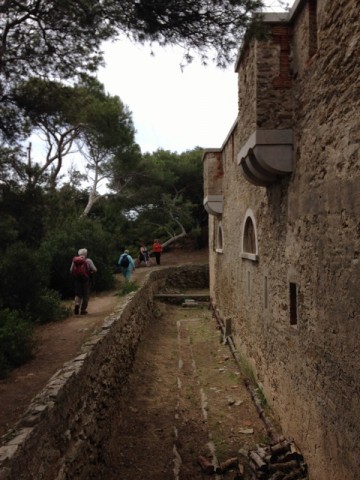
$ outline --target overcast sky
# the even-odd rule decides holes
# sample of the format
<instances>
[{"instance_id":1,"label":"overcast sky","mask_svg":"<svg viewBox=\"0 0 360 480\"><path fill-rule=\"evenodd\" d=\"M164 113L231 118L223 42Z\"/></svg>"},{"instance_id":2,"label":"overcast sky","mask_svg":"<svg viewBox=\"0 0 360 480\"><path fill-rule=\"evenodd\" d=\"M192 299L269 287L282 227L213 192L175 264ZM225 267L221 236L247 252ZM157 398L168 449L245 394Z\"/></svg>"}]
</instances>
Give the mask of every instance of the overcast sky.
<instances>
[{"instance_id":1,"label":"overcast sky","mask_svg":"<svg viewBox=\"0 0 360 480\"><path fill-rule=\"evenodd\" d=\"M225 71L212 65L202 66L198 60L181 70L183 51L179 48L155 48L155 56L152 56L150 47L134 44L124 38L116 42L103 44L106 66L100 69L97 77L105 85L106 91L112 95L117 95L131 110L135 127L137 131L136 140L143 152L152 152L160 148L180 153L198 146L205 148L220 148L237 117L238 102L237 97L237 77L232 63ZM278 0L268 0L272 10L280 11ZM290 5L294 2L289 0Z\"/></svg>"},{"instance_id":2,"label":"overcast sky","mask_svg":"<svg viewBox=\"0 0 360 480\"><path fill-rule=\"evenodd\" d=\"M151 55L150 47L133 44L125 38L112 43L108 42L103 45L106 66L98 71L98 78L104 85L107 92L112 95L116 95L130 108L136 131L136 142L140 145L142 152L153 152L160 148L180 153L198 146L202 148L220 148L236 119L238 110L237 87L237 75L232 64L224 71L214 65L202 66L198 59L191 64L182 69L183 49L155 47L155 55ZM86 171L86 160L76 152L66 158L65 163L70 166L74 161L78 170ZM46 156L46 147L35 134L31 139L35 155ZM279 4L282 0L267 0L273 11L280 11ZM289 0L290 7L294 0Z\"/></svg>"},{"instance_id":3,"label":"overcast sky","mask_svg":"<svg viewBox=\"0 0 360 480\"><path fill-rule=\"evenodd\" d=\"M106 67L100 70L98 77L110 94L119 96L132 112L137 135L136 140L143 152L152 152L159 148L180 152L199 146L204 147L220 147L236 118L237 112L237 78L233 65L225 71L211 65L205 68L197 60L181 69L183 51L179 48L157 48L153 57L149 47L132 44L127 38L114 43L107 43L104 47Z\"/></svg>"}]
</instances>

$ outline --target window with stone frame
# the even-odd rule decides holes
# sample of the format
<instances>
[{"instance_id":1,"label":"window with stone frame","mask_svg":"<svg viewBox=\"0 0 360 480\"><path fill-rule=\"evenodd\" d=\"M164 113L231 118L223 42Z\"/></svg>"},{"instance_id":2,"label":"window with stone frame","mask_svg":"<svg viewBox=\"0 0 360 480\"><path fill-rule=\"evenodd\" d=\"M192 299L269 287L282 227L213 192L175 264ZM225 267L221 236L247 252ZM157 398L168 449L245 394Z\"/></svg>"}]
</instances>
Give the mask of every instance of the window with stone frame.
<instances>
[{"instance_id":1,"label":"window with stone frame","mask_svg":"<svg viewBox=\"0 0 360 480\"><path fill-rule=\"evenodd\" d=\"M241 256L246 259L254 261L258 260L257 234L256 230L255 219L250 209L245 216L245 220L243 225L242 240L242 251Z\"/></svg>"},{"instance_id":2,"label":"window with stone frame","mask_svg":"<svg viewBox=\"0 0 360 480\"><path fill-rule=\"evenodd\" d=\"M218 223L218 222L216 218L215 217L213 222L212 229L212 248L213 252L216 252L217 233Z\"/></svg>"},{"instance_id":3,"label":"window with stone frame","mask_svg":"<svg viewBox=\"0 0 360 480\"><path fill-rule=\"evenodd\" d=\"M297 325L297 284L292 282L290 282L289 287L290 311L290 325L295 326Z\"/></svg>"},{"instance_id":4,"label":"window with stone frame","mask_svg":"<svg viewBox=\"0 0 360 480\"><path fill-rule=\"evenodd\" d=\"M316 53L318 48L317 19L317 0L308 0L308 4L309 38L309 58L312 58Z\"/></svg>"},{"instance_id":5,"label":"window with stone frame","mask_svg":"<svg viewBox=\"0 0 360 480\"><path fill-rule=\"evenodd\" d=\"M219 222L218 225L217 229L216 246L216 252L221 253L223 252L223 231L221 222Z\"/></svg>"},{"instance_id":6,"label":"window with stone frame","mask_svg":"<svg viewBox=\"0 0 360 480\"><path fill-rule=\"evenodd\" d=\"M256 253L256 243L254 227L252 219L249 216L246 220L244 231L243 248L244 252L251 253Z\"/></svg>"}]
</instances>

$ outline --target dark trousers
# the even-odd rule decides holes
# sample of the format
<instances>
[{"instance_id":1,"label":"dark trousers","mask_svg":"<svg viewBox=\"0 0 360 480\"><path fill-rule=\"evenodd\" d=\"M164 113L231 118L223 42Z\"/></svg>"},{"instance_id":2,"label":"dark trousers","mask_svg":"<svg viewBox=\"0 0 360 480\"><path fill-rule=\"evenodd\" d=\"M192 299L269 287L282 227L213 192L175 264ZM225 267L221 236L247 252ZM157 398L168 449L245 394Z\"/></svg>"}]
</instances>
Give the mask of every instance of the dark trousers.
<instances>
[{"instance_id":1,"label":"dark trousers","mask_svg":"<svg viewBox=\"0 0 360 480\"><path fill-rule=\"evenodd\" d=\"M81 311L85 311L87 308L89 299L90 287L90 279L87 278L83 279L77 279L76 277L75 282L75 305L79 305L81 309Z\"/></svg>"},{"instance_id":2,"label":"dark trousers","mask_svg":"<svg viewBox=\"0 0 360 480\"><path fill-rule=\"evenodd\" d=\"M160 262L161 252L154 252L155 257L157 265L160 265Z\"/></svg>"}]
</instances>

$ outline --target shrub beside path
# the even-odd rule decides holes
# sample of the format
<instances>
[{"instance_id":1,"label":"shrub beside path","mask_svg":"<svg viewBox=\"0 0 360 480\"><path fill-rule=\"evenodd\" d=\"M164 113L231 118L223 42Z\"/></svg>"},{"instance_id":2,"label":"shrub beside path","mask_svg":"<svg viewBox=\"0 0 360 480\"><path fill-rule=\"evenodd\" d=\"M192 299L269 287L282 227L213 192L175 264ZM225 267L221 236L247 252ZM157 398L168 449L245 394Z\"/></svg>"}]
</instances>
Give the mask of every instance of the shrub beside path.
<instances>
[{"instance_id":1,"label":"shrub beside path","mask_svg":"<svg viewBox=\"0 0 360 480\"><path fill-rule=\"evenodd\" d=\"M123 299L116 295L115 291L91 296L89 304L89 316L71 316L64 320L43 325L37 326L35 331L36 351L33 359L15 370L5 379L0 379L0 437L6 433L19 419L30 403L31 399L43 389L53 374L61 368L64 363L75 357L80 350L82 345L96 330L100 328L105 318L112 313L116 305ZM161 263L166 266L188 263L203 263L207 261L207 250L193 251L180 251L163 254ZM148 268L142 266L134 271L133 280L140 283L149 269L159 268L154 265L154 260L152 260L152 266Z\"/></svg>"}]
</instances>

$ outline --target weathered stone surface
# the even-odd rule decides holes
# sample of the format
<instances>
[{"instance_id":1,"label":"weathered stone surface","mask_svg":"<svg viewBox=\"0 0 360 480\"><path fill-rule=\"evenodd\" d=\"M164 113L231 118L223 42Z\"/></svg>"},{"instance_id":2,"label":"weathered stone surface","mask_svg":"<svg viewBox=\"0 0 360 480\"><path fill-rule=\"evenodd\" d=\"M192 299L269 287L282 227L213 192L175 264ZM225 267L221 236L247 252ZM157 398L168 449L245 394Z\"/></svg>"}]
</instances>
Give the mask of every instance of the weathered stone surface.
<instances>
[{"instance_id":1,"label":"weathered stone surface","mask_svg":"<svg viewBox=\"0 0 360 480\"><path fill-rule=\"evenodd\" d=\"M239 119L222 147L222 168L223 213L220 217L209 215L210 241L210 295L222 318L232 318L233 337L237 347L248 359L270 403L281 419L283 430L296 439L309 465L311 480L358 480L359 460L355 447L360 436L360 416L358 405L360 394L360 312L359 280L360 276L360 134L360 83L360 35L359 6L357 0L337 1L300 1L287 21L276 27L276 39L270 36L266 42L253 40L245 47L237 67L239 79ZM252 185L243 178L235 161L237 154L255 128L292 128L294 133L294 172L265 188ZM243 248L244 219L250 210L255 222L258 256L253 260L241 256ZM283 70L286 50L288 57L288 80ZM219 228L222 233L222 249L217 249ZM296 321L290 321L296 303ZM279 41L279 35L288 42L287 47ZM273 81L282 76L283 84ZM317 2L316 18L312 10Z\"/></svg>"}]
</instances>

